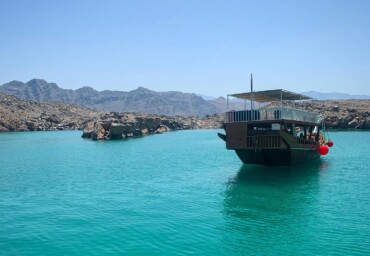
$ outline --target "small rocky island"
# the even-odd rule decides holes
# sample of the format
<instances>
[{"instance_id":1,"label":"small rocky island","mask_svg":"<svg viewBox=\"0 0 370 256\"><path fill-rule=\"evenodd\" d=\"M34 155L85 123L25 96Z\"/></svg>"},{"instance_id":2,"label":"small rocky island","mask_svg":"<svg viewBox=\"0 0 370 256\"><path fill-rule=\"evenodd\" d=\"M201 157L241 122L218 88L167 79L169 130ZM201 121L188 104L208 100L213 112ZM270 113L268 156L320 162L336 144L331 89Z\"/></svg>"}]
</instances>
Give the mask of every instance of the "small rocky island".
<instances>
[{"instance_id":1,"label":"small rocky island","mask_svg":"<svg viewBox=\"0 0 370 256\"><path fill-rule=\"evenodd\" d=\"M144 135L159 134L166 132L179 130L200 129L212 129L221 128L222 125L223 115L220 114L208 115L202 118L196 117L189 117L177 116L173 117L162 115L139 113L124 113L113 112L100 115L99 120L94 120L87 123L84 127L82 137L85 138L90 138L95 140L110 139L122 139L132 137L140 137Z\"/></svg>"}]
</instances>

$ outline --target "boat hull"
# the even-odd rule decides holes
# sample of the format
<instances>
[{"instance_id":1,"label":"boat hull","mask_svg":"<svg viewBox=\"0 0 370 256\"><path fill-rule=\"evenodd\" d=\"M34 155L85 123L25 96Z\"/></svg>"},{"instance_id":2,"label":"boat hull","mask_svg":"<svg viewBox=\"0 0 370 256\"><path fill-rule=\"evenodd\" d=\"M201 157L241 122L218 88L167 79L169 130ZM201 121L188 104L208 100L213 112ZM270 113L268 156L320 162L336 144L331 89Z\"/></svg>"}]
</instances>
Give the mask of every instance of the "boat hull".
<instances>
[{"instance_id":1,"label":"boat hull","mask_svg":"<svg viewBox=\"0 0 370 256\"><path fill-rule=\"evenodd\" d=\"M305 162L320 158L320 154L318 152L316 148L306 149L308 148L296 148L294 149L234 149L237 155L244 164L250 164L273 165L295 165L305 163Z\"/></svg>"}]
</instances>

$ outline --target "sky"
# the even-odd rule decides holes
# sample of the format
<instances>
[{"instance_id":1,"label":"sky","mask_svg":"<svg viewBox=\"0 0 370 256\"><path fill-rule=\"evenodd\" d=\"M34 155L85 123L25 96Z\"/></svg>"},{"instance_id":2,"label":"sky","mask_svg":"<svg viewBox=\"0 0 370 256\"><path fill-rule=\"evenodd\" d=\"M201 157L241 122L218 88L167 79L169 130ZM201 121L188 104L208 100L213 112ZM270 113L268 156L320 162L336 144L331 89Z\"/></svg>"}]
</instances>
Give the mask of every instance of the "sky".
<instances>
[{"instance_id":1,"label":"sky","mask_svg":"<svg viewBox=\"0 0 370 256\"><path fill-rule=\"evenodd\" d=\"M370 0L274 1L192 0L78 1L35 0L13 1L0 0L0 85L13 80L26 82L34 78L38 78L57 83L61 88L76 89L86 85L98 90L113 90L130 91L140 86L156 91L175 91L190 92L217 97L250 90L250 74L253 73L254 90L283 89L299 92L307 91L334 92L370 95Z\"/></svg>"}]
</instances>

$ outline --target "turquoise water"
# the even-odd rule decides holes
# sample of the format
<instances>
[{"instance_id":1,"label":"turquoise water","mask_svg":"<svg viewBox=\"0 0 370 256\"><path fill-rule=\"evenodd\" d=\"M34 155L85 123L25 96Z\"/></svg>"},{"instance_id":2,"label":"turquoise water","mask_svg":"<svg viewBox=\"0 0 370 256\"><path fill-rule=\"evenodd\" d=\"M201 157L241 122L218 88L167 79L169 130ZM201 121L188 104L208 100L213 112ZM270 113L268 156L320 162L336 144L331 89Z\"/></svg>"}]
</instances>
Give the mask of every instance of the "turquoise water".
<instances>
[{"instance_id":1,"label":"turquoise water","mask_svg":"<svg viewBox=\"0 0 370 256\"><path fill-rule=\"evenodd\" d=\"M0 134L0 255L219 255L370 255L370 132L334 132L329 135L335 144L330 153L319 161L298 167L277 167L243 166L234 153L225 149L225 144L216 136L217 130L175 132L122 141L93 141L80 139L81 132L37 132Z\"/></svg>"}]
</instances>

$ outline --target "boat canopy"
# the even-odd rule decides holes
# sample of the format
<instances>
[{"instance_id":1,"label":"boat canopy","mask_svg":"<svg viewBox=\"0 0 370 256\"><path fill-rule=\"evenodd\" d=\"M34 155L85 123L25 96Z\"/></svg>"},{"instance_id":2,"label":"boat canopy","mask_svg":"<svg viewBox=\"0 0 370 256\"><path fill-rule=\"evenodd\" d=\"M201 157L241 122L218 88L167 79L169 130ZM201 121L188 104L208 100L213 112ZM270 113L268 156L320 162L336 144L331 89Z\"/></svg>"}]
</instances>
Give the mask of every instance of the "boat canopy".
<instances>
[{"instance_id":1,"label":"boat canopy","mask_svg":"<svg viewBox=\"0 0 370 256\"><path fill-rule=\"evenodd\" d=\"M314 99L305 95L281 89L275 89L273 90L259 91L251 93L252 92L246 93L242 93L227 95L237 98L248 100L252 100L258 102L269 102L287 100L292 100L290 101L299 100L310 100Z\"/></svg>"}]
</instances>

